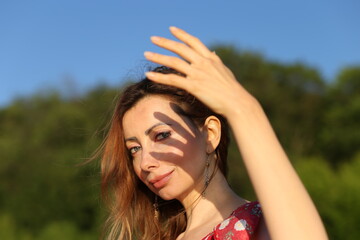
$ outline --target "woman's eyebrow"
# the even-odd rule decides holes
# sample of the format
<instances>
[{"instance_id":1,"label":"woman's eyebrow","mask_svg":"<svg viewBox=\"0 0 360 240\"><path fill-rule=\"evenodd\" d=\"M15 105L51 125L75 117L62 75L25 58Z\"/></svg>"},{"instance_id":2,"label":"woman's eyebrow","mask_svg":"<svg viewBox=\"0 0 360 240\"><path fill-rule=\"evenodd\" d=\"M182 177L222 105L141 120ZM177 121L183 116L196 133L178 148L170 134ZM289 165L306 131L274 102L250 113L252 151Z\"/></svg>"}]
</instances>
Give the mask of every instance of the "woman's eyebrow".
<instances>
[{"instance_id":1,"label":"woman's eyebrow","mask_svg":"<svg viewBox=\"0 0 360 240\"><path fill-rule=\"evenodd\" d=\"M155 124L145 131L145 135L149 135L152 130L156 127L161 125L165 125L172 126L172 124L160 122Z\"/></svg>"},{"instance_id":2,"label":"woman's eyebrow","mask_svg":"<svg viewBox=\"0 0 360 240\"><path fill-rule=\"evenodd\" d=\"M137 141L137 138L135 137L129 137L131 138L127 138L126 137L125 142L130 141Z\"/></svg>"}]
</instances>

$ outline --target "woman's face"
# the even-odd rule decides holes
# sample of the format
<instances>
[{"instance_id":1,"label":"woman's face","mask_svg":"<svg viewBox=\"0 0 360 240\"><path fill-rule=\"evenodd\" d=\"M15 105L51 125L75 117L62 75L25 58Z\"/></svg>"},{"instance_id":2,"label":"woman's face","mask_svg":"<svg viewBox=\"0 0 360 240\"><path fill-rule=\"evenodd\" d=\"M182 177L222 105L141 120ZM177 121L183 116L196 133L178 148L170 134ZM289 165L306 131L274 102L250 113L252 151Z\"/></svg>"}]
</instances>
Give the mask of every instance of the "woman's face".
<instances>
[{"instance_id":1,"label":"woman's face","mask_svg":"<svg viewBox=\"0 0 360 240\"><path fill-rule=\"evenodd\" d=\"M174 199L183 200L195 193L198 196L203 189L204 185L204 176L206 160L207 156L206 151L206 134L199 128L194 125L188 118L178 114L174 111L178 106L176 103L163 96L153 95L142 99L124 115L123 122L124 135L127 149L131 153L134 169L136 174L154 193L167 200Z\"/></svg>"}]
</instances>

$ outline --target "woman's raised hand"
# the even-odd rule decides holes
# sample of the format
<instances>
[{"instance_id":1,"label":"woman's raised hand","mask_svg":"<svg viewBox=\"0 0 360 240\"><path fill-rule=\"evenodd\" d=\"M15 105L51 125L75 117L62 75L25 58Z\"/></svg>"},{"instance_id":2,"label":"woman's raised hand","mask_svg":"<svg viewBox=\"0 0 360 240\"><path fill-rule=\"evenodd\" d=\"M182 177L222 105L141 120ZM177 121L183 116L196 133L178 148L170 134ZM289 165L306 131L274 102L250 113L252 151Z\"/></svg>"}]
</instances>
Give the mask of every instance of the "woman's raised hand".
<instances>
[{"instance_id":1,"label":"woman's raised hand","mask_svg":"<svg viewBox=\"0 0 360 240\"><path fill-rule=\"evenodd\" d=\"M168 56L151 52L145 52L145 56L148 60L174 69L184 74L185 77L174 74L166 74L151 72L146 73L147 78L153 81L160 83L174 86L185 90L192 94L216 112L228 118L234 110L234 108L241 107L242 103L246 103L253 102L253 97L238 83L233 74L222 62L220 58L215 53L210 51L199 39L176 27L170 27L171 33L182 42L179 42L156 36L151 37L151 41L158 46L175 53L181 57Z\"/></svg>"}]
</instances>

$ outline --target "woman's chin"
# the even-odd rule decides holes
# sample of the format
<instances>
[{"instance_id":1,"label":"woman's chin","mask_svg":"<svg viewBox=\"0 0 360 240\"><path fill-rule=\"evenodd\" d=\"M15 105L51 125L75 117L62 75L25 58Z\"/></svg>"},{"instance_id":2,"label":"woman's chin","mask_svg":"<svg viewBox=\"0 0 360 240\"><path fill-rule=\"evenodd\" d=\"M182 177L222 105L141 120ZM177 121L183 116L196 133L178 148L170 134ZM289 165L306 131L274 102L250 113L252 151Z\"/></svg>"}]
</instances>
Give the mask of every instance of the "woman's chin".
<instances>
[{"instance_id":1,"label":"woman's chin","mask_svg":"<svg viewBox=\"0 0 360 240\"><path fill-rule=\"evenodd\" d=\"M157 193L155 193L163 199L164 200L168 200L166 201L171 200L177 199L175 198L177 197L173 194L167 192L161 191Z\"/></svg>"}]
</instances>

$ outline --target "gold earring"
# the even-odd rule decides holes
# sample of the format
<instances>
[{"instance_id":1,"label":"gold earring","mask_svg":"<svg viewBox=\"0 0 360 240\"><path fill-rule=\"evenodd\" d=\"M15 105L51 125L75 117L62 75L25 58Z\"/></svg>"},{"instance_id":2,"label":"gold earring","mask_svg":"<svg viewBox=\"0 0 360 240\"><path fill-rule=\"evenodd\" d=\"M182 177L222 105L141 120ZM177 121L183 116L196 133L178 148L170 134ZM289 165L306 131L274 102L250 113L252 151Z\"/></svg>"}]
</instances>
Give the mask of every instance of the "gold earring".
<instances>
[{"instance_id":1,"label":"gold earring","mask_svg":"<svg viewBox=\"0 0 360 240\"><path fill-rule=\"evenodd\" d=\"M203 199L205 196L205 192L210 182L209 169L210 163L209 156L211 155L208 155L206 160L205 171L205 182L204 191L203 189L201 196L202 194Z\"/></svg>"},{"instance_id":2,"label":"gold earring","mask_svg":"<svg viewBox=\"0 0 360 240\"><path fill-rule=\"evenodd\" d=\"M157 221L159 217L159 210L158 201L158 197L155 193L155 199L153 204L154 212L154 217Z\"/></svg>"}]
</instances>

